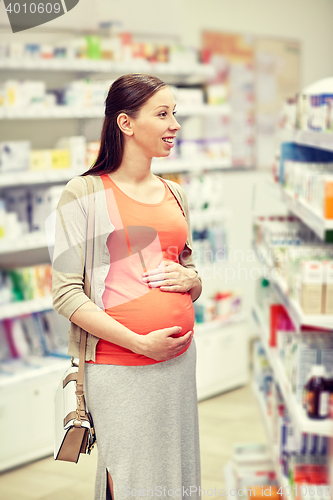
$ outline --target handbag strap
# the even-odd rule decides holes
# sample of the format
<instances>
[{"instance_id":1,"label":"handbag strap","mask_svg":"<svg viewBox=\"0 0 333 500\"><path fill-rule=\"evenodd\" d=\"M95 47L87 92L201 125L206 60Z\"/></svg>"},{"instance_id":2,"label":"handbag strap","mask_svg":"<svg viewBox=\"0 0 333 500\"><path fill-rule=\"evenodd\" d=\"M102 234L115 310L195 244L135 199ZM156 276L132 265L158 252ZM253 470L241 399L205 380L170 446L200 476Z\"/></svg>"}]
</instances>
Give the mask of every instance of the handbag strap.
<instances>
[{"instance_id":1,"label":"handbag strap","mask_svg":"<svg viewBox=\"0 0 333 500\"><path fill-rule=\"evenodd\" d=\"M87 233L86 250L84 284L84 292L90 299L91 295L91 286L93 263L93 252L94 230L94 223L95 219L94 215L95 209L93 184L90 176L85 177L87 183L88 193L88 212ZM81 329L79 363L78 374L76 388L76 395L78 398L78 408L85 410L84 402L81 400L84 393L83 387L86 350L87 332Z\"/></svg>"}]
</instances>

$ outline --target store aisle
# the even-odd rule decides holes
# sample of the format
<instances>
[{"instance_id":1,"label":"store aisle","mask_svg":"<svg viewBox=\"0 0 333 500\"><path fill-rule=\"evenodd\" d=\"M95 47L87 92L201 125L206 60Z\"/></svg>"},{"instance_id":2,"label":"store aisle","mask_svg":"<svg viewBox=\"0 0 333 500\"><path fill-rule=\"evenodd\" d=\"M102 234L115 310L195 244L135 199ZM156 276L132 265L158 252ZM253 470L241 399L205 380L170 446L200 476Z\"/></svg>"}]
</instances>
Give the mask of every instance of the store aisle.
<instances>
[{"instance_id":1,"label":"store aisle","mask_svg":"<svg viewBox=\"0 0 333 500\"><path fill-rule=\"evenodd\" d=\"M202 489L218 489L224 488L223 467L231 458L234 443L245 442L266 442L265 432L261 420L258 406L250 387L247 386L199 403L200 434L202 469ZM92 500L97 453L93 453L90 457L82 455L78 464L71 464L59 462L55 463L52 457L41 460L22 468L0 475L0 500L71 500L76 497L82 500Z\"/></svg>"}]
</instances>

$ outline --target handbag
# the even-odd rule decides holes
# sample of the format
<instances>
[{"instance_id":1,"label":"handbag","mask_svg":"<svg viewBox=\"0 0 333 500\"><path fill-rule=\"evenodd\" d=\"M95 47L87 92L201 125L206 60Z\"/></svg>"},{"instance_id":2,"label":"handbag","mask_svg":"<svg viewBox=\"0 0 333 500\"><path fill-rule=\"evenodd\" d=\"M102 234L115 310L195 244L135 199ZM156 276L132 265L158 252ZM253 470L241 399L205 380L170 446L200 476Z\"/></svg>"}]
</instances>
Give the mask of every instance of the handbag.
<instances>
[{"instance_id":1,"label":"handbag","mask_svg":"<svg viewBox=\"0 0 333 500\"><path fill-rule=\"evenodd\" d=\"M79 365L75 364L73 356L71 362L71 367L67 369L62 378L56 392L55 401L54 436L54 459L57 460L77 463L81 453L90 454L94 446L96 439L92 418L86 406L85 402L83 385L86 349L87 332L81 329L79 361ZM84 280L84 292L89 298L91 293L91 280L87 275L87 269L92 270L93 254L94 216L94 210L93 187L91 179L86 177L88 188L88 195L89 205L87 235L86 258L86 262Z\"/></svg>"}]
</instances>

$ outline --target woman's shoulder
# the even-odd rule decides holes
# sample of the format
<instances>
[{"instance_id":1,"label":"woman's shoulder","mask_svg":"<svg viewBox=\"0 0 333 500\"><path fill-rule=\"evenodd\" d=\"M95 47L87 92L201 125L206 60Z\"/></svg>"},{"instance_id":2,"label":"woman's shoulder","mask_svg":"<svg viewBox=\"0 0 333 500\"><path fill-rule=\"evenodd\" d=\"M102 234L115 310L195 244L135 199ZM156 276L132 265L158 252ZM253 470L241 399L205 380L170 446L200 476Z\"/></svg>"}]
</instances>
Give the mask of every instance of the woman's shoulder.
<instances>
[{"instance_id":1,"label":"woman's shoulder","mask_svg":"<svg viewBox=\"0 0 333 500\"><path fill-rule=\"evenodd\" d=\"M103 184L100 176L90 175L83 176L79 175L74 177L68 181L64 188L63 194L66 198L66 194L70 198L81 198L87 195L88 191L86 178L90 178L92 182L94 187L94 191L99 191L97 190L103 189Z\"/></svg>"},{"instance_id":2,"label":"woman's shoulder","mask_svg":"<svg viewBox=\"0 0 333 500\"><path fill-rule=\"evenodd\" d=\"M180 201L185 202L187 198L186 199L186 194L184 189L183 189L181 185L174 181L167 179L163 179L170 187L175 194L178 194L178 198L180 198Z\"/></svg>"}]
</instances>

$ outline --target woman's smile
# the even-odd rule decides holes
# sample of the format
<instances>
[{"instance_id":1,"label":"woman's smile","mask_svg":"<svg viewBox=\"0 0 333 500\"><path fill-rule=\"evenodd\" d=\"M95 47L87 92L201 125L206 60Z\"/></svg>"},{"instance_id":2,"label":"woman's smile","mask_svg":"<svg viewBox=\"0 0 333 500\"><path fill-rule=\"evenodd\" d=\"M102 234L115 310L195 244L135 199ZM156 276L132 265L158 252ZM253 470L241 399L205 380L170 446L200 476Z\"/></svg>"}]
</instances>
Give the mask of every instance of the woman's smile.
<instances>
[{"instance_id":1,"label":"woman's smile","mask_svg":"<svg viewBox=\"0 0 333 500\"><path fill-rule=\"evenodd\" d=\"M174 146L174 142L175 136L171 136L169 137L163 137L162 140L167 144L169 148L172 148Z\"/></svg>"}]
</instances>

